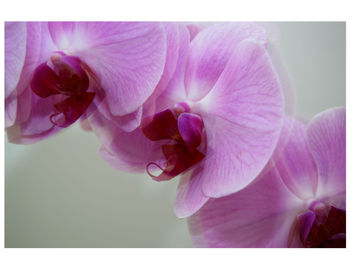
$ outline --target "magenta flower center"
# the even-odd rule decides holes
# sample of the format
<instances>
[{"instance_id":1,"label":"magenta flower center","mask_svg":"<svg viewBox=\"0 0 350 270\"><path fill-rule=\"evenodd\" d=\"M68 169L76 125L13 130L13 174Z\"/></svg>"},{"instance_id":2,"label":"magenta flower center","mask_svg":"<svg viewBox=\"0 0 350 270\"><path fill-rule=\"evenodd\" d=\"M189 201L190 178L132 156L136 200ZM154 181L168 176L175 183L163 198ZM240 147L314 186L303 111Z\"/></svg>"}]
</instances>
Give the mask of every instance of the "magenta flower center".
<instances>
[{"instance_id":1,"label":"magenta flower center","mask_svg":"<svg viewBox=\"0 0 350 270\"><path fill-rule=\"evenodd\" d=\"M300 233L300 239L304 247L308 247L315 248L319 247L330 248L345 248L346 244L345 224L346 216L346 211L335 207L331 205L326 205L317 201L312 203L308 211L298 216L298 222Z\"/></svg>"},{"instance_id":2,"label":"magenta flower center","mask_svg":"<svg viewBox=\"0 0 350 270\"><path fill-rule=\"evenodd\" d=\"M88 66L81 61L78 57L64 55L63 53L59 53L51 57L51 61L43 63L36 68L31 83L31 89L36 95L42 98L55 98L54 109L54 113L50 115L50 121L55 125L62 127L67 127L76 121L86 110L92 101L96 93L88 92L89 86L89 79L86 70L89 70Z\"/></svg>"},{"instance_id":3,"label":"magenta flower center","mask_svg":"<svg viewBox=\"0 0 350 270\"><path fill-rule=\"evenodd\" d=\"M205 155L197 149L203 145L203 123L201 117L196 114L190 113L190 107L185 103L180 103L175 105L172 109L167 109L158 113L151 117L146 117L142 122L142 131L147 138L153 141L165 140L162 146L162 152L166 161L164 168L154 162L148 164L146 169L148 173L154 180L161 181L169 180L201 161ZM154 166L162 171L161 175L156 176L150 172L150 166Z\"/></svg>"}]
</instances>

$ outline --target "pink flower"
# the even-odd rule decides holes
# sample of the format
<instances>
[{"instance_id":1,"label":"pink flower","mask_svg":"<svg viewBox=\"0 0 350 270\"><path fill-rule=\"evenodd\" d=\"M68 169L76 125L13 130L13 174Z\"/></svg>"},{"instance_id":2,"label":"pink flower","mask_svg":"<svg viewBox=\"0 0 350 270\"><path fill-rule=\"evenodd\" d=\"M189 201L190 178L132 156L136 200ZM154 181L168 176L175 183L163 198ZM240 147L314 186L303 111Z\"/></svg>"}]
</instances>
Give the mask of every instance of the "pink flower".
<instances>
[{"instance_id":1,"label":"pink flower","mask_svg":"<svg viewBox=\"0 0 350 270\"><path fill-rule=\"evenodd\" d=\"M162 24L158 23L106 22L64 22L21 23L6 23L5 34L5 85L6 125L9 142L20 143L32 143L45 138L70 125L80 118L84 118L97 108L105 117L112 120L118 125L126 125L134 120L140 107L153 92L159 81L163 72L166 54L166 32Z\"/></svg>"},{"instance_id":2,"label":"pink flower","mask_svg":"<svg viewBox=\"0 0 350 270\"><path fill-rule=\"evenodd\" d=\"M190 41L190 34L186 26L179 26L179 34L176 49L176 68L170 81L152 95L143 106L143 119L140 127L128 133L117 127L111 122L100 115L96 114L91 118L91 125L102 141L101 154L104 159L117 169L142 172L146 170L155 181L168 180L178 175L182 174L177 193L175 208L176 216L187 217L194 213L211 197L221 197L243 189L261 172L270 157L277 142L282 123L282 117L284 105L281 86L267 51L267 37L263 28L253 23L225 23L210 26L202 30ZM157 168L160 173L156 174Z\"/></svg>"},{"instance_id":3,"label":"pink flower","mask_svg":"<svg viewBox=\"0 0 350 270\"><path fill-rule=\"evenodd\" d=\"M250 185L246 189L226 197L211 200L199 211L189 219L189 225L194 244L199 247L345 247L345 112L345 108L336 108L321 113L313 118L307 127L299 121L287 118L281 134L281 138L272 159L261 175Z\"/></svg>"}]
</instances>

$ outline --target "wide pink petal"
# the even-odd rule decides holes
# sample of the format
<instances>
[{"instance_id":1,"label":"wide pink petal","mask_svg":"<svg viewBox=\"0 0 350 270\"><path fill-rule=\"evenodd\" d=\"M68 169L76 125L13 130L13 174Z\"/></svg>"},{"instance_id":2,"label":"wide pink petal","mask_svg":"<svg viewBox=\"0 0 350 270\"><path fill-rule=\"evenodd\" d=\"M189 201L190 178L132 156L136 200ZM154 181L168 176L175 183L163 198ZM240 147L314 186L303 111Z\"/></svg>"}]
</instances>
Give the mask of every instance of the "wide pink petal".
<instances>
[{"instance_id":1,"label":"wide pink petal","mask_svg":"<svg viewBox=\"0 0 350 270\"><path fill-rule=\"evenodd\" d=\"M288 188L297 196L302 199L313 198L316 193L318 177L317 173L317 169L313 159L308 149L306 138L306 125L289 117L285 117L283 129L282 129L279 142L274 153L273 159L282 179ZM288 142L282 145L285 140Z\"/></svg>"},{"instance_id":2,"label":"wide pink petal","mask_svg":"<svg viewBox=\"0 0 350 270\"><path fill-rule=\"evenodd\" d=\"M267 39L264 29L258 25L253 23L223 23L210 26L198 33L191 43L189 58L188 63L185 80L185 86L190 100L199 100L207 94L219 78L232 54L236 49L238 44L245 39L251 39L256 40L266 45L267 43Z\"/></svg>"},{"instance_id":3,"label":"wide pink petal","mask_svg":"<svg viewBox=\"0 0 350 270\"><path fill-rule=\"evenodd\" d=\"M150 111L155 112L155 103L159 95L161 95L168 85L169 82L172 78L176 68L179 60L179 54L181 53L182 49L185 44L184 40L186 39L188 33L184 25L177 23L164 23L164 27L166 32L167 44L166 56L166 60L162 76L151 96L147 100L144 104L135 111L126 115L120 116L113 116L108 110L104 110L104 106L98 106L99 109L104 115L106 117L112 121L121 128L127 132L131 132L139 126L141 122L141 118L143 114L143 111L147 112ZM148 115L152 113L149 112Z\"/></svg>"},{"instance_id":4,"label":"wide pink petal","mask_svg":"<svg viewBox=\"0 0 350 270\"><path fill-rule=\"evenodd\" d=\"M277 171L272 168L267 170L245 189L225 197L214 199L210 199L198 212L189 218L188 222L194 245L200 247L287 247L289 235L298 213L302 206L302 201L291 193L281 179Z\"/></svg>"},{"instance_id":5,"label":"wide pink petal","mask_svg":"<svg viewBox=\"0 0 350 270\"><path fill-rule=\"evenodd\" d=\"M346 119L345 108L334 108L321 113L314 117L311 121L307 129L307 140L310 151L314 159L318 169L319 178L317 194L318 198L326 198L330 196L334 196L340 193L345 193L346 179Z\"/></svg>"},{"instance_id":6,"label":"wide pink petal","mask_svg":"<svg viewBox=\"0 0 350 270\"><path fill-rule=\"evenodd\" d=\"M202 170L201 166L198 163L196 169L189 171L182 175L177 189L176 199L174 209L175 213L178 218L184 218L190 216L194 213L198 211L209 199L203 192L201 187L202 183L200 175Z\"/></svg>"},{"instance_id":7,"label":"wide pink petal","mask_svg":"<svg viewBox=\"0 0 350 270\"><path fill-rule=\"evenodd\" d=\"M25 59L26 51L26 24L23 22L6 22L5 25L5 98L7 98L15 89L19 80L24 63Z\"/></svg>"},{"instance_id":8,"label":"wide pink petal","mask_svg":"<svg viewBox=\"0 0 350 270\"><path fill-rule=\"evenodd\" d=\"M179 34L178 39L179 44L177 57L176 68L172 76L165 89L161 89L157 88L148 101L143 106L145 116L152 115L162 110L170 108L177 103L184 101L186 98L186 93L184 85L184 79L189 50L190 38L189 32L184 25L178 27Z\"/></svg>"},{"instance_id":9,"label":"wide pink petal","mask_svg":"<svg viewBox=\"0 0 350 270\"><path fill-rule=\"evenodd\" d=\"M166 53L166 36L164 28L160 23L107 22L93 22L59 23L54 22L49 24L50 32L58 48L79 57L89 65L101 81L102 86L106 94L106 99L110 112L116 116L124 115L132 112L139 108L153 92L162 74L164 68Z\"/></svg>"},{"instance_id":10,"label":"wide pink petal","mask_svg":"<svg viewBox=\"0 0 350 270\"><path fill-rule=\"evenodd\" d=\"M193 112L202 116L207 137L207 147L203 177L203 192L210 197L218 197L227 195L246 187L261 171L272 154L277 142L282 124L282 115L284 106L282 93L277 76L273 68L266 50L262 45L252 40L246 40L239 44L214 87L203 100L194 105Z\"/></svg>"},{"instance_id":11,"label":"wide pink petal","mask_svg":"<svg viewBox=\"0 0 350 270\"><path fill-rule=\"evenodd\" d=\"M150 98L146 101L149 103L154 101L162 92L167 86L169 82L172 78L175 71L176 70L180 52L183 46L184 39L186 39L187 32L185 26L179 23L173 23L169 22L163 24L165 29L166 35L166 42L167 46L166 53L166 60L162 76Z\"/></svg>"}]
</instances>

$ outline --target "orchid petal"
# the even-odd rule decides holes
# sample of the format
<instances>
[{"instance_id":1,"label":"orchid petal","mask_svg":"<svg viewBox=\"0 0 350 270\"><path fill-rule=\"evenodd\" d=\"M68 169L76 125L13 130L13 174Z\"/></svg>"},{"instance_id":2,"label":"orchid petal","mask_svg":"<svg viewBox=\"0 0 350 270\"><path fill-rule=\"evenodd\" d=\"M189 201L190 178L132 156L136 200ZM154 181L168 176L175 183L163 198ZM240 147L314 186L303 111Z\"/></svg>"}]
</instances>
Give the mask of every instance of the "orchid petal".
<instances>
[{"instance_id":1,"label":"orchid petal","mask_svg":"<svg viewBox=\"0 0 350 270\"><path fill-rule=\"evenodd\" d=\"M198 211L209 199L202 191L201 187L202 185L201 178L197 176L201 170L200 166L195 169L190 171L189 171L182 175L177 189L176 199L174 209L175 213L178 218L184 218L190 216L194 213Z\"/></svg>"},{"instance_id":2,"label":"orchid petal","mask_svg":"<svg viewBox=\"0 0 350 270\"><path fill-rule=\"evenodd\" d=\"M21 72L24 65L26 53L26 24L22 22L6 22L5 25L5 98L7 98L15 89L17 85L20 78Z\"/></svg>"},{"instance_id":3,"label":"orchid petal","mask_svg":"<svg viewBox=\"0 0 350 270\"><path fill-rule=\"evenodd\" d=\"M150 98L146 102L150 103L154 102L158 96L162 93L167 86L169 82L172 78L175 71L177 67L177 63L179 60L179 54L183 45L183 41L187 34L186 30L184 25L176 23L164 23L164 26L166 34L166 41L167 45L166 54L166 59L164 68L162 76Z\"/></svg>"},{"instance_id":4,"label":"orchid petal","mask_svg":"<svg viewBox=\"0 0 350 270\"><path fill-rule=\"evenodd\" d=\"M246 187L261 171L271 156L278 140L282 123L283 99L277 76L270 61L267 53L263 46L253 40L247 40L240 43L232 56L214 87L205 98L195 105L193 112L201 115L207 135L207 149L204 168L203 192L210 197L218 197L227 195Z\"/></svg>"},{"instance_id":5,"label":"orchid petal","mask_svg":"<svg viewBox=\"0 0 350 270\"><path fill-rule=\"evenodd\" d=\"M153 114L154 110L154 103L157 98L167 86L173 75L177 66L180 48L184 47L183 46L183 38L182 36L186 35L184 27L182 24L172 23L164 23L164 27L166 32L167 41L166 60L162 76L151 96L147 100L144 104L133 112L126 115L120 116L114 116L110 114L109 110L107 110L102 106L98 106L98 108L104 115L104 116L112 121L121 128L127 132L130 132L134 130L140 125L143 112L148 110L151 108L152 113L148 113L148 115Z\"/></svg>"},{"instance_id":6,"label":"orchid petal","mask_svg":"<svg viewBox=\"0 0 350 270\"><path fill-rule=\"evenodd\" d=\"M21 76L16 87L16 95L18 99L16 102L18 111L10 113L12 114L16 113L14 122L9 123L5 126L10 127L10 123L15 126L9 131L8 137L10 142L17 143L28 143L35 142L40 140L40 135L38 135L36 125L33 126L34 128L33 132L26 131L27 135L21 134L22 130L21 125L28 121L31 114L32 102L32 91L29 85L35 69L40 64L47 60L50 50L51 52L55 48L48 32L47 23L28 22L26 25L27 30L26 39L27 39L26 46L26 55L24 65L21 74ZM43 130L40 130L45 134L43 138L50 133ZM5 114L9 115L9 111ZM34 138L30 138L33 134ZM34 108L36 111L38 108Z\"/></svg>"},{"instance_id":7,"label":"orchid petal","mask_svg":"<svg viewBox=\"0 0 350 270\"><path fill-rule=\"evenodd\" d=\"M54 126L50 120L49 116L54 112L54 104L60 101L60 97L56 96L51 96L43 99L32 93L31 90L25 90L18 98L19 103L17 116L19 116L15 124L7 129L8 140L13 143L30 144L39 141L48 137L62 129ZM28 113L27 105L30 108L28 117L24 116Z\"/></svg>"},{"instance_id":8,"label":"orchid petal","mask_svg":"<svg viewBox=\"0 0 350 270\"><path fill-rule=\"evenodd\" d=\"M289 234L295 220L296 215L303 203L299 198L295 197L283 183L277 171L274 168L268 169L251 184L246 188L234 194L216 199L210 199L197 213L190 217L188 221L190 230L194 244L199 247L286 247L288 242Z\"/></svg>"},{"instance_id":9,"label":"orchid petal","mask_svg":"<svg viewBox=\"0 0 350 270\"><path fill-rule=\"evenodd\" d=\"M140 126L141 121L142 117L142 108L140 107L135 111L130 113L122 116L115 116L110 118L118 127L122 129L126 132L131 132L133 131Z\"/></svg>"},{"instance_id":10,"label":"orchid petal","mask_svg":"<svg viewBox=\"0 0 350 270\"><path fill-rule=\"evenodd\" d=\"M122 129L116 126L113 121L108 120L96 111L96 112L89 117L89 122L94 131L100 139L102 144L99 153L103 159L104 159L113 167L119 170L134 172L145 172L147 164L152 160L162 164L163 158L161 147L162 142L153 142L146 138L140 127L130 132L126 132Z\"/></svg>"},{"instance_id":11,"label":"orchid petal","mask_svg":"<svg viewBox=\"0 0 350 270\"><path fill-rule=\"evenodd\" d=\"M17 94L14 90L5 100L5 126L6 128L13 125L16 119L17 107Z\"/></svg>"},{"instance_id":12,"label":"orchid petal","mask_svg":"<svg viewBox=\"0 0 350 270\"><path fill-rule=\"evenodd\" d=\"M241 41L248 38L253 39L265 45L267 44L267 38L264 29L256 24L252 23L224 23L210 26L198 33L191 43L190 51L185 80L185 87L188 94L188 98L195 101L200 99L206 95L214 85L225 67L230 57Z\"/></svg>"},{"instance_id":13,"label":"orchid petal","mask_svg":"<svg viewBox=\"0 0 350 270\"><path fill-rule=\"evenodd\" d=\"M186 26L190 34L190 39L191 41L195 38L198 33L208 26L208 24L206 23L189 23L191 24L186 24Z\"/></svg>"},{"instance_id":14,"label":"orchid petal","mask_svg":"<svg viewBox=\"0 0 350 270\"><path fill-rule=\"evenodd\" d=\"M184 83L184 78L186 69L186 65L189 51L190 36L188 31L184 26L179 28L179 41L178 56L177 61L176 68L171 79L168 83L166 88L162 90L159 96L155 100L153 96L147 101L144 107L144 111L145 115L151 115L155 113L171 107L175 104L184 101L186 98L186 93ZM156 89L155 94L159 94Z\"/></svg>"},{"instance_id":15,"label":"orchid petal","mask_svg":"<svg viewBox=\"0 0 350 270\"><path fill-rule=\"evenodd\" d=\"M90 124L88 119L87 118L85 119L84 120L82 116L79 122L81 128L85 131L92 131L92 128Z\"/></svg>"},{"instance_id":16,"label":"orchid petal","mask_svg":"<svg viewBox=\"0 0 350 270\"><path fill-rule=\"evenodd\" d=\"M17 86L17 91L19 96L23 91L27 91L35 69L41 64L47 61L52 52L53 51L58 50L53 43L50 35L48 29L47 23L43 22L27 22L27 37L26 56L20 80Z\"/></svg>"},{"instance_id":17,"label":"orchid petal","mask_svg":"<svg viewBox=\"0 0 350 270\"><path fill-rule=\"evenodd\" d=\"M307 130L307 141L312 155L318 168L319 177L318 190L318 196L333 196L339 193L345 193L346 173L346 168L345 164L346 158L346 137L345 130L346 126L345 119L345 108L335 108L321 113L314 117L310 123Z\"/></svg>"},{"instance_id":18,"label":"orchid petal","mask_svg":"<svg viewBox=\"0 0 350 270\"><path fill-rule=\"evenodd\" d=\"M280 142L276 149L280 152L274 154L274 158L275 164L278 169L282 179L288 188L297 196L302 199L313 198L316 193L318 177L317 173L317 169L312 157L308 149L306 141L306 126L302 123L291 118L285 118L284 126L281 132L280 141L288 139L288 143L282 146Z\"/></svg>"},{"instance_id":19,"label":"orchid petal","mask_svg":"<svg viewBox=\"0 0 350 270\"><path fill-rule=\"evenodd\" d=\"M161 77L164 66L166 54L166 38L164 29L160 23L154 23L88 22L66 23L51 22L49 25L50 32L55 43L60 50L72 51L72 54L78 57L88 64L100 79L103 87L106 92L106 99L110 112L115 116L119 116L131 113L141 106L152 93Z\"/></svg>"}]
</instances>

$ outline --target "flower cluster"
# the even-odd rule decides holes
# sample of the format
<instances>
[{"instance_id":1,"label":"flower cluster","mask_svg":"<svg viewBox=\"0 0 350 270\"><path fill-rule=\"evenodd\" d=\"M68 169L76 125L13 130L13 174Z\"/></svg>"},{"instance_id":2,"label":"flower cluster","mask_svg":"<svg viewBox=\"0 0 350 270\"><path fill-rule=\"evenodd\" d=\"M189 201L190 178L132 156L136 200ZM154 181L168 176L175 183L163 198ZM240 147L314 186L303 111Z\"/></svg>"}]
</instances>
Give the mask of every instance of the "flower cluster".
<instances>
[{"instance_id":1,"label":"flower cluster","mask_svg":"<svg viewBox=\"0 0 350 270\"><path fill-rule=\"evenodd\" d=\"M130 22L6 22L5 27L5 122L8 140L13 143L28 144L41 141L79 121L84 129L94 132L102 142L98 154L117 170L147 173L154 181L170 181L180 175L174 210L178 218L187 218L194 244L201 247L345 247L345 108L335 108L319 114L307 126L286 113L285 87L269 51L269 38L266 30L259 24L251 23L188 24L182 23Z\"/></svg>"}]
</instances>

